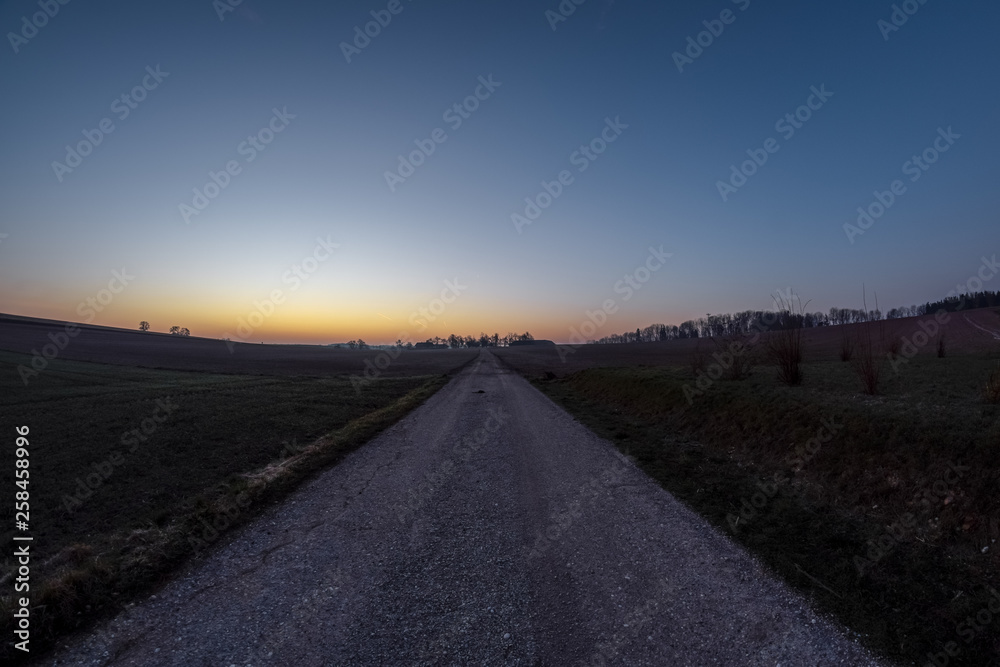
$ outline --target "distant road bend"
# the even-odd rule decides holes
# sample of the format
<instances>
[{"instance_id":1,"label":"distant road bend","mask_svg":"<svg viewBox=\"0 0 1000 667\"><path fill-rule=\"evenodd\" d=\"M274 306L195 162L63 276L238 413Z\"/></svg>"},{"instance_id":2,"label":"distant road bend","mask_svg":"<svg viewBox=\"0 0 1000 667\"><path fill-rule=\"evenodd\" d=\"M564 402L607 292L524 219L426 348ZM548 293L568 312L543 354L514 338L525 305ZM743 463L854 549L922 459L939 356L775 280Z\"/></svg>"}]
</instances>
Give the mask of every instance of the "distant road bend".
<instances>
[{"instance_id":1,"label":"distant road bend","mask_svg":"<svg viewBox=\"0 0 1000 667\"><path fill-rule=\"evenodd\" d=\"M47 662L62 665L750 665L874 665L881 664L733 544L531 386L486 352L419 409L271 510L152 597L87 636L72 639Z\"/></svg>"}]
</instances>

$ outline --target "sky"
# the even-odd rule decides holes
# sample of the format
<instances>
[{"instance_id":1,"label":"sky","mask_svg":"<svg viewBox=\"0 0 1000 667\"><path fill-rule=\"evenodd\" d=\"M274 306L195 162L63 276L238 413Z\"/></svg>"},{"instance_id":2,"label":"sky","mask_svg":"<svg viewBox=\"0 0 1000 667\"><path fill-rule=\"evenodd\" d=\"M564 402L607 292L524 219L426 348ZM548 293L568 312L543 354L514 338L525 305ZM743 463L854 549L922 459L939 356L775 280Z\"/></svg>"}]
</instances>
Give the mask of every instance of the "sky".
<instances>
[{"instance_id":1,"label":"sky","mask_svg":"<svg viewBox=\"0 0 1000 667\"><path fill-rule=\"evenodd\" d=\"M942 298L1000 250L996 200L1000 143L996 122L1000 91L1000 4L968 1L842 2L629 2L625 0L292 2L269 0L188 0L164 3L5 0L0 3L0 82L0 312L132 328L145 319L155 332L182 325L198 336L272 342L329 343L361 338L370 343L521 330L562 342L584 321L600 322L594 337L713 314L772 307L774 295L792 290L812 311L861 306L863 288L886 308Z\"/></svg>"}]
</instances>

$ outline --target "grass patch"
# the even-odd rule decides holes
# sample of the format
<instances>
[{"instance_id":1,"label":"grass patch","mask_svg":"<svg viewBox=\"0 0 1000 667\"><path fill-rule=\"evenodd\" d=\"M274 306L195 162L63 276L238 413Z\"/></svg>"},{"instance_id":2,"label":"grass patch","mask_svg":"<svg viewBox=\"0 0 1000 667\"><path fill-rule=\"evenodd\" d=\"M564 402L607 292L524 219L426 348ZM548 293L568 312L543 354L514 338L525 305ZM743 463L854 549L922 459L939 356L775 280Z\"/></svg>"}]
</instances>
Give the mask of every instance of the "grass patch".
<instances>
[{"instance_id":1,"label":"grass patch","mask_svg":"<svg viewBox=\"0 0 1000 667\"><path fill-rule=\"evenodd\" d=\"M561 379L536 381L540 388L598 434L616 444L662 486L744 546L884 656L925 664L928 653L940 653L948 642L955 642L961 652L949 664L1000 665L1000 614L974 632L965 619L989 608L992 589L1000 587L997 566L1000 466L1000 409L981 401L982 357L950 355L946 361L935 357L917 358L884 377L880 397L861 394L850 365L834 361L807 364L809 382L792 389L761 368L743 382L719 381L689 406L683 386L693 382L688 371L670 368L610 368L583 370Z\"/></svg>"},{"instance_id":2,"label":"grass patch","mask_svg":"<svg viewBox=\"0 0 1000 667\"><path fill-rule=\"evenodd\" d=\"M13 423L30 426L32 571L32 658L51 645L57 637L112 613L163 582L164 575L280 499L313 474L333 464L422 403L448 381L446 375L380 379L356 392L347 377L268 377L148 370L57 360L25 390L13 369L26 357L0 351L0 404ZM4 633L12 633L14 560L3 562L0 608ZM13 447L4 452L4 488L13 488ZM5 541L12 544L13 503L3 508ZM7 643L2 650L3 658L24 658Z\"/></svg>"}]
</instances>

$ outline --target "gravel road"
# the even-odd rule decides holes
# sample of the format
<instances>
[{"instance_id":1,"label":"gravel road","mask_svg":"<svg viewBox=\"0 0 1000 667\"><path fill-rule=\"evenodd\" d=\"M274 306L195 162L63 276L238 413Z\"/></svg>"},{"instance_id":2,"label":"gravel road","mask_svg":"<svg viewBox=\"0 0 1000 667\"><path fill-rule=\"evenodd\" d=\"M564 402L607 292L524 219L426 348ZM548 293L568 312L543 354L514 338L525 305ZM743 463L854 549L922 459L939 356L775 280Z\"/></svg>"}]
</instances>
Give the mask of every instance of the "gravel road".
<instances>
[{"instance_id":1,"label":"gravel road","mask_svg":"<svg viewBox=\"0 0 1000 667\"><path fill-rule=\"evenodd\" d=\"M486 352L422 407L252 523L151 597L85 637L72 638L46 662L61 665L769 665L875 665L879 663L741 550L527 383Z\"/></svg>"}]
</instances>

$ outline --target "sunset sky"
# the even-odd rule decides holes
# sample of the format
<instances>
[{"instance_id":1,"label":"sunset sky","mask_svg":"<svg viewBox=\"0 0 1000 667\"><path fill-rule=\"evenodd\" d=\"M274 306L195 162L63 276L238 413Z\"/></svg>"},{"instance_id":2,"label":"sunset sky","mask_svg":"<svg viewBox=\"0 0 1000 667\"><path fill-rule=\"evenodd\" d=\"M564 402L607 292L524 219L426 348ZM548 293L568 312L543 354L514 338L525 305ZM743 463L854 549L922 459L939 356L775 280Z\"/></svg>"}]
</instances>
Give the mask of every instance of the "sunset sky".
<instances>
[{"instance_id":1,"label":"sunset sky","mask_svg":"<svg viewBox=\"0 0 1000 667\"><path fill-rule=\"evenodd\" d=\"M559 341L610 298L618 307L595 337L662 322L770 306L774 292L791 288L814 310L861 306L862 283L884 308L941 298L1000 250L998 229L1000 4L966 1L899 2L916 13L894 12L892 2L767 3L756 0L675 3L587 0L564 18L556 1L301 2L205 0L167 3L71 2L64 4L23 0L0 1L2 108L0 168L0 312L80 322L110 281L118 294L92 314L93 323L132 328L145 319L159 332L177 324L208 338L231 335L255 308L267 311L249 339L282 342L393 341L407 330L416 341L436 334L523 331ZM899 195L861 235L844 231L896 181ZM650 262L651 249L670 255L638 290L619 282ZM737 187L719 189L752 156L767 160ZM412 323L421 308L440 310L422 331ZM527 225L528 203L540 195L545 208ZM423 147L412 173L399 162Z\"/></svg>"}]
</instances>

